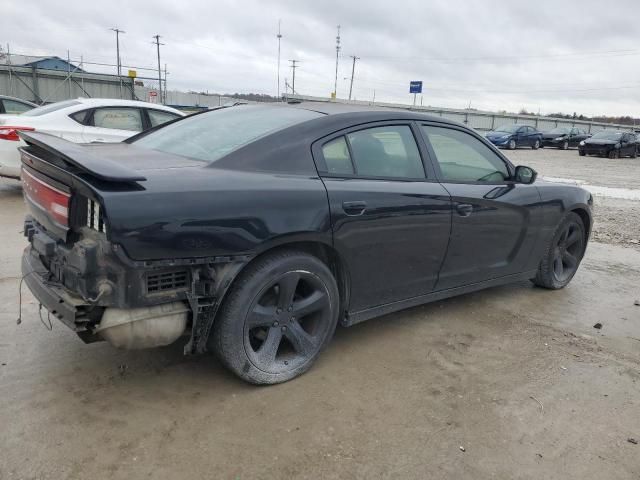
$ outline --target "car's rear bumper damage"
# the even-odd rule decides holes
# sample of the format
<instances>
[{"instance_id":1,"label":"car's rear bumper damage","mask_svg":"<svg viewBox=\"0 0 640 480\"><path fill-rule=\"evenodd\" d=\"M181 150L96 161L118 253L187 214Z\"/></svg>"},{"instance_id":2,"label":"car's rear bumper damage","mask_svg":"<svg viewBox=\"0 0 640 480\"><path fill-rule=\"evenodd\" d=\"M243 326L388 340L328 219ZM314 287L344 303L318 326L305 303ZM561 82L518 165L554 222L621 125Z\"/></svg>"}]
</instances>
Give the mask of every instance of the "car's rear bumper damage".
<instances>
[{"instance_id":1,"label":"car's rear bumper damage","mask_svg":"<svg viewBox=\"0 0 640 480\"><path fill-rule=\"evenodd\" d=\"M25 233L30 243L23 253L22 270L24 281L42 306L80 336L87 343L106 339L116 346L123 348L146 348L171 343L184 333L190 335L190 340L185 348L187 354L206 351L206 342L220 298L247 259L227 257L199 259L163 260L159 262L137 262L128 258L122 248L107 241L103 234L85 231L83 238L69 244L53 240L33 218L27 217L25 224Z\"/></svg>"}]
</instances>

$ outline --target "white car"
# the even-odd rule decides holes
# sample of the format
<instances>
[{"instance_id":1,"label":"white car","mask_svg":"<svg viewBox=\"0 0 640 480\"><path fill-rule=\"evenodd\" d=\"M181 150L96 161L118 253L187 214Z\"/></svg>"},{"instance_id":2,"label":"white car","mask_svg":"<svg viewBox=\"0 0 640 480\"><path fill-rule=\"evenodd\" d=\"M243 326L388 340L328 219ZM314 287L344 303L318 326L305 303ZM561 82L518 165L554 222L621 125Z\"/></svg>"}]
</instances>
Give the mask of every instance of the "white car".
<instances>
[{"instance_id":1,"label":"white car","mask_svg":"<svg viewBox=\"0 0 640 480\"><path fill-rule=\"evenodd\" d=\"M54 135L76 143L107 142L120 142L140 132L186 115L173 108L144 102L112 99L79 99L63 101L32 109L18 116L0 115L0 176L19 179L21 162L18 147L25 145L18 135L19 131L37 131Z\"/></svg>"},{"instance_id":2,"label":"white car","mask_svg":"<svg viewBox=\"0 0 640 480\"><path fill-rule=\"evenodd\" d=\"M39 106L34 103L24 100L17 98L4 95L0 95L0 116L11 115L18 115L35 108Z\"/></svg>"}]
</instances>

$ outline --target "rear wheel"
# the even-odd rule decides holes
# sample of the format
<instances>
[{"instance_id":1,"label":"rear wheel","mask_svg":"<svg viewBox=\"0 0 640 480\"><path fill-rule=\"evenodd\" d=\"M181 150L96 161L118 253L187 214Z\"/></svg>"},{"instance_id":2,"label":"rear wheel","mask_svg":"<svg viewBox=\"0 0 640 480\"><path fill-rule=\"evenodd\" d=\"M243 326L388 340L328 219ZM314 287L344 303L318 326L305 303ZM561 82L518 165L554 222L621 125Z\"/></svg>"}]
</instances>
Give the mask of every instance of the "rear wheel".
<instances>
[{"instance_id":1,"label":"rear wheel","mask_svg":"<svg viewBox=\"0 0 640 480\"><path fill-rule=\"evenodd\" d=\"M612 149L608 154L608 158L613 159L619 158L620 154L619 150L617 149Z\"/></svg>"},{"instance_id":2,"label":"rear wheel","mask_svg":"<svg viewBox=\"0 0 640 480\"><path fill-rule=\"evenodd\" d=\"M585 252L586 244L585 228L582 220L579 216L571 211L558 226L543 258L540 263L538 271L532 282L538 286L550 289L559 289L564 287L571 281L577 270Z\"/></svg>"},{"instance_id":3,"label":"rear wheel","mask_svg":"<svg viewBox=\"0 0 640 480\"><path fill-rule=\"evenodd\" d=\"M307 371L330 340L336 328L339 309L339 295L334 277L326 265L316 257L298 251L283 251L267 255L248 266L232 287L216 318L208 346L218 355L224 365L244 380L256 384L274 384L289 380Z\"/></svg>"},{"instance_id":4,"label":"rear wheel","mask_svg":"<svg viewBox=\"0 0 640 480\"><path fill-rule=\"evenodd\" d=\"M532 146L532 149L537 150L540 146L540 140L538 139L537 138Z\"/></svg>"}]
</instances>

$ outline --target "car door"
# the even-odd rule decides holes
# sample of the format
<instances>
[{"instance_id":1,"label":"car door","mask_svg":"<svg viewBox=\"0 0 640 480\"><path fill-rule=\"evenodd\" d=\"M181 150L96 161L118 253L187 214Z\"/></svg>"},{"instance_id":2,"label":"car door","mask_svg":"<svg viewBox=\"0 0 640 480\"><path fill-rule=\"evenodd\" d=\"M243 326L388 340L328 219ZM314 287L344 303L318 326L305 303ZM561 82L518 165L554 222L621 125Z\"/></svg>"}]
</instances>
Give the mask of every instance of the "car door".
<instances>
[{"instance_id":1,"label":"car door","mask_svg":"<svg viewBox=\"0 0 640 480\"><path fill-rule=\"evenodd\" d=\"M635 140L635 136L629 133L624 133L621 139L621 150L620 155L633 155L636 150Z\"/></svg>"},{"instance_id":2,"label":"car door","mask_svg":"<svg viewBox=\"0 0 640 480\"><path fill-rule=\"evenodd\" d=\"M526 269L528 257L540 234L538 226L542 224L542 211L540 207L540 195L535 185L524 185L512 181L513 168L504 157L478 136L456 127L427 123L422 123L421 128L439 179L451 196L452 204L452 230L448 251L440 272L436 290L444 290L521 272Z\"/></svg>"},{"instance_id":3,"label":"car door","mask_svg":"<svg viewBox=\"0 0 640 480\"><path fill-rule=\"evenodd\" d=\"M83 130L83 138L85 142L119 142L136 134L143 130L143 118L141 109L134 107L98 107L91 112L91 118L87 121Z\"/></svg>"},{"instance_id":4,"label":"car door","mask_svg":"<svg viewBox=\"0 0 640 480\"><path fill-rule=\"evenodd\" d=\"M446 252L451 225L450 198L444 187L436 181L432 166L422 159L416 138L423 142L412 122L384 122L355 127L338 132L314 143L314 157L328 194L334 245L348 266L350 281L350 312L355 313L374 307L422 295L434 290L439 269Z\"/></svg>"},{"instance_id":5,"label":"car door","mask_svg":"<svg viewBox=\"0 0 640 480\"><path fill-rule=\"evenodd\" d=\"M518 128L516 132L516 145L519 146L528 146L528 140L527 136L526 127L523 126Z\"/></svg>"}]
</instances>

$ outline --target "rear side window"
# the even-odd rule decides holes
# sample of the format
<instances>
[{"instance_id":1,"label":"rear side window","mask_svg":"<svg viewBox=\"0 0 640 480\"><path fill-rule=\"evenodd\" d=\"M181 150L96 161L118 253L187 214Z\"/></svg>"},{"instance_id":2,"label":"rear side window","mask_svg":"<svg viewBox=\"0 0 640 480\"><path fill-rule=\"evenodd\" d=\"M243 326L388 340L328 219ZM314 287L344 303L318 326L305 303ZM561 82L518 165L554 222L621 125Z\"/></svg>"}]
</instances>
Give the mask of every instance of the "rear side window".
<instances>
[{"instance_id":1,"label":"rear side window","mask_svg":"<svg viewBox=\"0 0 640 480\"><path fill-rule=\"evenodd\" d=\"M4 105L5 113L8 114L20 114L28 111L34 108L27 104L7 99L3 99L2 101Z\"/></svg>"},{"instance_id":2,"label":"rear side window","mask_svg":"<svg viewBox=\"0 0 640 480\"><path fill-rule=\"evenodd\" d=\"M350 133L346 135L350 145L357 176L402 178L413 179L425 177L424 170L416 142L409 126L401 125L397 126L389 126L377 127Z\"/></svg>"},{"instance_id":3,"label":"rear side window","mask_svg":"<svg viewBox=\"0 0 640 480\"><path fill-rule=\"evenodd\" d=\"M99 108L94 111L93 122L95 127L124 130L137 131L142 131L142 121L140 109L135 108Z\"/></svg>"},{"instance_id":4,"label":"rear side window","mask_svg":"<svg viewBox=\"0 0 640 480\"><path fill-rule=\"evenodd\" d=\"M178 115L172 113L156 110L147 110L149 117L150 122L152 127L154 127L166 123L175 119L179 117Z\"/></svg>"},{"instance_id":5,"label":"rear side window","mask_svg":"<svg viewBox=\"0 0 640 480\"><path fill-rule=\"evenodd\" d=\"M68 100L50 104L45 106L38 107L28 111L23 114L25 116L39 116L51 113L68 107L80 105L82 103L75 100Z\"/></svg>"},{"instance_id":6,"label":"rear side window","mask_svg":"<svg viewBox=\"0 0 640 480\"><path fill-rule=\"evenodd\" d=\"M325 144L322 148L322 153L327 167L328 173L335 174L353 174L354 171L348 148L345 137L340 137Z\"/></svg>"},{"instance_id":7,"label":"rear side window","mask_svg":"<svg viewBox=\"0 0 640 480\"><path fill-rule=\"evenodd\" d=\"M500 182L509 178L509 171L504 161L482 142L468 133L453 129L423 125L422 127L434 151L444 180L464 182Z\"/></svg>"},{"instance_id":8,"label":"rear side window","mask_svg":"<svg viewBox=\"0 0 640 480\"><path fill-rule=\"evenodd\" d=\"M72 119L81 124L84 125L87 119L87 116L89 112L89 110L83 110L69 115Z\"/></svg>"}]
</instances>

